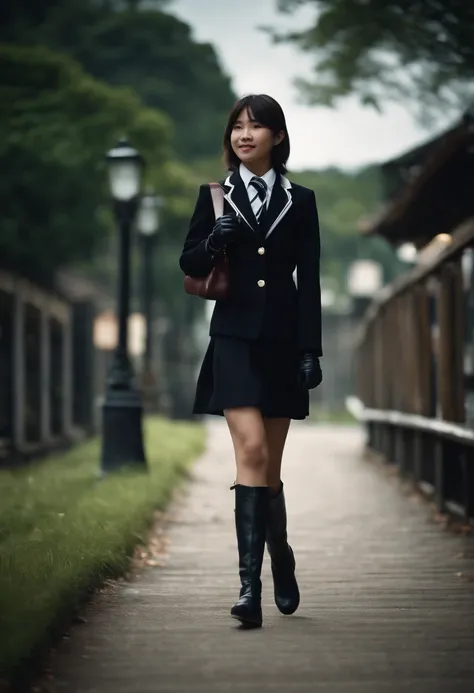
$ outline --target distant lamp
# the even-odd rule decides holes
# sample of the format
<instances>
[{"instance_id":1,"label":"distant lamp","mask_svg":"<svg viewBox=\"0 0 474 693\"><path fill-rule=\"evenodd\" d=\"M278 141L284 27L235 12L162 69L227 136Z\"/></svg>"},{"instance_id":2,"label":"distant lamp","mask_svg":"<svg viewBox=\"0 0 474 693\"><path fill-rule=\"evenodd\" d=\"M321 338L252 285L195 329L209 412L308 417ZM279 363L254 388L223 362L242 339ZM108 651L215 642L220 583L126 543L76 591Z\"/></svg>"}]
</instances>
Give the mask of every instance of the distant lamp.
<instances>
[{"instance_id":1,"label":"distant lamp","mask_svg":"<svg viewBox=\"0 0 474 693\"><path fill-rule=\"evenodd\" d=\"M142 406L141 395L135 386L133 369L128 352L128 330L130 299L131 267L131 232L138 208L142 174L144 164L141 155L123 138L106 156L108 166L110 190L114 203L114 209L118 230L118 290L117 313L117 341L108 375L103 411L101 469L103 474L110 472L131 464L146 468L146 464L142 432Z\"/></svg>"},{"instance_id":2,"label":"distant lamp","mask_svg":"<svg viewBox=\"0 0 474 693\"><path fill-rule=\"evenodd\" d=\"M408 264L412 264L416 262L418 253L416 246L412 243L403 243L397 250L397 256L400 261Z\"/></svg>"},{"instance_id":3,"label":"distant lamp","mask_svg":"<svg viewBox=\"0 0 474 693\"><path fill-rule=\"evenodd\" d=\"M428 244L421 248L418 254L418 264L423 265L429 264L435 260L452 242L452 236L447 233L440 233L435 236Z\"/></svg>"},{"instance_id":4,"label":"distant lamp","mask_svg":"<svg viewBox=\"0 0 474 693\"><path fill-rule=\"evenodd\" d=\"M445 246L450 245L452 242L452 237L450 234L446 233L441 233L436 235L434 240L440 244L444 245Z\"/></svg>"},{"instance_id":5,"label":"distant lamp","mask_svg":"<svg viewBox=\"0 0 474 693\"><path fill-rule=\"evenodd\" d=\"M383 275L382 266L378 263L372 260L365 259L355 261L349 266L347 278L347 290L351 300L353 317L359 319L363 314L377 292L382 288L383 282Z\"/></svg>"},{"instance_id":6,"label":"distant lamp","mask_svg":"<svg viewBox=\"0 0 474 693\"><path fill-rule=\"evenodd\" d=\"M137 229L142 236L152 236L158 231L159 225L159 215L160 199L156 196L155 196L153 188L147 187L143 195L139 206L136 224Z\"/></svg>"},{"instance_id":7,"label":"distant lamp","mask_svg":"<svg viewBox=\"0 0 474 693\"><path fill-rule=\"evenodd\" d=\"M322 308L330 308L334 306L336 302L336 296L335 291L331 288L327 288L321 287L321 304Z\"/></svg>"},{"instance_id":8,"label":"distant lamp","mask_svg":"<svg viewBox=\"0 0 474 693\"><path fill-rule=\"evenodd\" d=\"M347 278L347 289L350 296L355 297L371 297L383 286L383 278L382 267L377 261L367 260L357 260L352 263L349 268Z\"/></svg>"},{"instance_id":9,"label":"distant lamp","mask_svg":"<svg viewBox=\"0 0 474 693\"><path fill-rule=\"evenodd\" d=\"M155 294L154 289L155 253L156 239L160 224L160 217L159 212L162 205L161 199L156 196L153 188L147 187L141 198L137 216L136 227L139 234L142 253L142 269L141 273L142 281L142 311L145 318L145 343L142 366L142 389L144 393L147 410L156 410L157 402L156 381L153 364L153 338L154 316L153 311Z\"/></svg>"},{"instance_id":10,"label":"distant lamp","mask_svg":"<svg viewBox=\"0 0 474 693\"><path fill-rule=\"evenodd\" d=\"M142 158L138 152L134 148L130 146L127 140L124 138L118 142L116 146L107 153L107 159L109 175L109 184L112 197L118 202L127 202L132 200L137 197L140 191L143 163Z\"/></svg>"}]
</instances>

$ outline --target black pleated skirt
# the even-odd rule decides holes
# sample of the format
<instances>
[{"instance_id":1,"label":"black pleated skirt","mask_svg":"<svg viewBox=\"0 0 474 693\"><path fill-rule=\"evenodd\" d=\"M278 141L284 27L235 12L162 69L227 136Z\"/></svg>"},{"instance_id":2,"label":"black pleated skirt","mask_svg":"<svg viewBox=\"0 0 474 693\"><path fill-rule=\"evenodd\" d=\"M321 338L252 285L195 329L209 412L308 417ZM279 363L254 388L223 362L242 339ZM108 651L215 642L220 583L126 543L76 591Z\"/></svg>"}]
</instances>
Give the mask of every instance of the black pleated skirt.
<instances>
[{"instance_id":1,"label":"black pleated skirt","mask_svg":"<svg viewBox=\"0 0 474 693\"><path fill-rule=\"evenodd\" d=\"M296 346L293 342L269 340L264 339L252 341L228 337L213 337L210 342L199 374L193 413L200 414L223 415L224 410L237 407L257 407L265 418L280 418L303 419L307 417L309 412L309 396L307 391L298 385L298 370L299 358Z\"/></svg>"}]
</instances>

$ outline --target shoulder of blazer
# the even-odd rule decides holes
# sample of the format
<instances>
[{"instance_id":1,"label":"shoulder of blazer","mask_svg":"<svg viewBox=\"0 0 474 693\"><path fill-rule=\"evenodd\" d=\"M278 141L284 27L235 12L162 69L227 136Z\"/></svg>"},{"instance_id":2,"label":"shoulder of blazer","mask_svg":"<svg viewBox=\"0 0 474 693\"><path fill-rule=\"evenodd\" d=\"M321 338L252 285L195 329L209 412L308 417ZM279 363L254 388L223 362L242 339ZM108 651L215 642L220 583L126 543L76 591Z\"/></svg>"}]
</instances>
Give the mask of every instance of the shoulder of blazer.
<instances>
[{"instance_id":1,"label":"shoulder of blazer","mask_svg":"<svg viewBox=\"0 0 474 693\"><path fill-rule=\"evenodd\" d=\"M199 216L209 216L213 214L213 205L210 187L208 183L204 183L199 186L199 189L194 211L194 216L198 215Z\"/></svg>"},{"instance_id":2,"label":"shoulder of blazer","mask_svg":"<svg viewBox=\"0 0 474 693\"><path fill-rule=\"evenodd\" d=\"M309 195L314 194L314 190L305 186L300 185L292 182L291 184L293 193L295 193L301 198L305 197Z\"/></svg>"}]
</instances>

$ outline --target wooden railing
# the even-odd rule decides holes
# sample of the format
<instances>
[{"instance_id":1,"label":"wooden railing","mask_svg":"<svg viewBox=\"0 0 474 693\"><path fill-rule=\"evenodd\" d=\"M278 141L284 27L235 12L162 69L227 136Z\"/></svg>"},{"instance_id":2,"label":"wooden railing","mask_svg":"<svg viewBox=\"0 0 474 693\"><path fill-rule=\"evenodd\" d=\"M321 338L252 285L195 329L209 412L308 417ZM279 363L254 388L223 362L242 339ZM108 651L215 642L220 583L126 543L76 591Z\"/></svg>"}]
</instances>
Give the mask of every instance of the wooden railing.
<instances>
[{"instance_id":1,"label":"wooden railing","mask_svg":"<svg viewBox=\"0 0 474 693\"><path fill-rule=\"evenodd\" d=\"M360 405L360 417L366 425L368 446L383 455L388 462L398 465L401 474L410 476L422 491L434 497L441 512L448 511L469 520L474 519L474 221L470 220L453 234L452 243L435 258L417 267L383 290L370 306L364 318L356 349L356 390Z\"/></svg>"},{"instance_id":2,"label":"wooden railing","mask_svg":"<svg viewBox=\"0 0 474 693\"><path fill-rule=\"evenodd\" d=\"M92 337L95 308L91 300L73 301L43 288L18 275L0 269L0 466L13 464L75 441L97 430L96 405L98 390L95 374L99 366L98 350L94 348ZM102 372L99 385L101 393L106 375Z\"/></svg>"}]
</instances>

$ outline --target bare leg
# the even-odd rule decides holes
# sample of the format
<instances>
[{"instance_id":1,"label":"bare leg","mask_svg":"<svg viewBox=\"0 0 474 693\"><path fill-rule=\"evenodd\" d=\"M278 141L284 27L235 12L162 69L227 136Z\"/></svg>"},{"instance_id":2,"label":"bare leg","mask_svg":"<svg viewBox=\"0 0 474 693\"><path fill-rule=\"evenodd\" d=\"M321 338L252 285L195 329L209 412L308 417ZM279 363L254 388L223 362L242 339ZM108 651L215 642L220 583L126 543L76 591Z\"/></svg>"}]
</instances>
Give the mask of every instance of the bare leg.
<instances>
[{"instance_id":1,"label":"bare leg","mask_svg":"<svg viewBox=\"0 0 474 693\"><path fill-rule=\"evenodd\" d=\"M265 418L264 423L268 452L267 481L271 494L278 494L281 487L281 467L284 448L291 421L289 418Z\"/></svg>"},{"instance_id":2,"label":"bare leg","mask_svg":"<svg viewBox=\"0 0 474 693\"><path fill-rule=\"evenodd\" d=\"M245 486L267 486L268 448L264 423L260 412L257 408L249 407L241 407L225 410L225 415L233 443L237 470L236 483Z\"/></svg>"}]
</instances>

